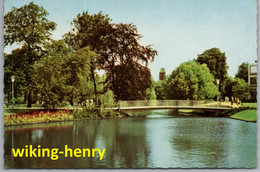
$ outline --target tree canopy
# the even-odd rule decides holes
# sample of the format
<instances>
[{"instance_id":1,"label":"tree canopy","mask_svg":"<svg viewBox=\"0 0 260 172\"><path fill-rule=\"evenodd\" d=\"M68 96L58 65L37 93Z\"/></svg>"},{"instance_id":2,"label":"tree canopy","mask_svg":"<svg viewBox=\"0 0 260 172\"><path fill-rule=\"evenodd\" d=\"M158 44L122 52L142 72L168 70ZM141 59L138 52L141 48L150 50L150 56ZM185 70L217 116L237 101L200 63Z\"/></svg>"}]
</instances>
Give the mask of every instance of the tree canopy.
<instances>
[{"instance_id":1,"label":"tree canopy","mask_svg":"<svg viewBox=\"0 0 260 172\"><path fill-rule=\"evenodd\" d=\"M248 85L246 81L242 79L238 78L237 77L234 81L234 85L232 87L232 91L234 95L234 97L236 97L240 99L240 100L244 100L248 98Z\"/></svg>"},{"instance_id":2,"label":"tree canopy","mask_svg":"<svg viewBox=\"0 0 260 172\"><path fill-rule=\"evenodd\" d=\"M201 65L196 62L192 61L188 61L190 62L185 62L180 65L177 69L173 71L171 75L167 81L167 98L172 99L190 99L197 100L213 98L218 95L218 89L216 85L214 83L214 78L210 72L210 71L206 65Z\"/></svg>"},{"instance_id":3,"label":"tree canopy","mask_svg":"<svg viewBox=\"0 0 260 172\"><path fill-rule=\"evenodd\" d=\"M26 82L25 86L26 86L27 95L28 99L28 107L31 107L32 99L32 79L33 69L32 65L39 60L42 55L44 50L43 48L46 41L50 40L51 33L55 28L56 24L50 21L46 18L48 14L44 8L37 5L32 2L28 4L30 5L25 5L19 8L13 7L11 11L7 13L4 17L4 45L11 45L14 43L20 43L27 54L26 60L28 64L28 66L25 78ZM22 57L17 57L20 58Z\"/></svg>"},{"instance_id":4,"label":"tree canopy","mask_svg":"<svg viewBox=\"0 0 260 172\"><path fill-rule=\"evenodd\" d=\"M212 48L205 51L201 54L198 55L197 62L200 64L206 64L210 71L213 75L215 79L220 79L220 82L222 82L225 78L227 74L227 71L228 67L226 61L226 57L225 53L221 52L218 48Z\"/></svg>"},{"instance_id":5,"label":"tree canopy","mask_svg":"<svg viewBox=\"0 0 260 172\"><path fill-rule=\"evenodd\" d=\"M235 78L237 78L244 79L247 83L248 81L248 65L250 64L243 62L239 67L237 72L235 76Z\"/></svg>"},{"instance_id":6,"label":"tree canopy","mask_svg":"<svg viewBox=\"0 0 260 172\"><path fill-rule=\"evenodd\" d=\"M153 50L150 45L146 46L142 46L139 42L142 36L138 33L137 28L134 24L111 23L111 19L108 16L101 13L91 15L84 11L83 13L78 15L76 19L73 20L74 27L71 32L64 35L66 42L75 49L81 48L87 46L98 55L94 62L99 69L105 69L107 76L106 81L108 88L113 91L117 99L138 99L142 93L138 96L132 91L129 92L130 95L122 95L124 91L121 93L121 86L127 83L130 90L138 85L139 89L141 87L146 76L149 72L140 73L140 71L150 71L147 67L147 63L153 60L158 51ZM127 75L123 76L124 73L131 73L132 78L128 77ZM138 73L131 72L130 65ZM118 76L122 76L123 78L118 79ZM150 88L150 85L144 89ZM145 95L141 97L144 99ZM151 81L145 82L150 83Z\"/></svg>"}]
</instances>

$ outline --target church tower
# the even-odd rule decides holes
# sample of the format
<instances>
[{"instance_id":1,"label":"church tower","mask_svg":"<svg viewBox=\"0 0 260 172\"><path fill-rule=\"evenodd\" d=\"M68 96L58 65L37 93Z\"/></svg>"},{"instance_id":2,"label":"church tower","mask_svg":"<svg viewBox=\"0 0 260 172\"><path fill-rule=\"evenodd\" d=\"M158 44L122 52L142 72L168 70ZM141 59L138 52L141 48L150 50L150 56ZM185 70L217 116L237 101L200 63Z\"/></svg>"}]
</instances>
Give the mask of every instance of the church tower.
<instances>
[{"instance_id":1,"label":"church tower","mask_svg":"<svg viewBox=\"0 0 260 172\"><path fill-rule=\"evenodd\" d=\"M164 80L166 77L166 73L164 68L161 68L159 74L159 80Z\"/></svg>"}]
</instances>

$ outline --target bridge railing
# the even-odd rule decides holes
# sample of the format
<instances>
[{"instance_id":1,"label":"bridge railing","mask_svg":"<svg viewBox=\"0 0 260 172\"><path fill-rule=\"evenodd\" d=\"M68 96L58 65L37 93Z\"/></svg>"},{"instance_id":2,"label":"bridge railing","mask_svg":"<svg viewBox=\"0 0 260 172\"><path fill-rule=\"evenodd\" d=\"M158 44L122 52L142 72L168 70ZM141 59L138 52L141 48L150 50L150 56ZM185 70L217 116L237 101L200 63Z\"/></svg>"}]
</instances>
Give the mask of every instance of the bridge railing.
<instances>
[{"instance_id":1,"label":"bridge railing","mask_svg":"<svg viewBox=\"0 0 260 172\"><path fill-rule=\"evenodd\" d=\"M120 107L135 107L154 106L174 106L178 107L183 106L188 106L207 107L225 107L230 106L230 102L218 102L211 100L136 100L132 101L119 101L117 106Z\"/></svg>"}]
</instances>

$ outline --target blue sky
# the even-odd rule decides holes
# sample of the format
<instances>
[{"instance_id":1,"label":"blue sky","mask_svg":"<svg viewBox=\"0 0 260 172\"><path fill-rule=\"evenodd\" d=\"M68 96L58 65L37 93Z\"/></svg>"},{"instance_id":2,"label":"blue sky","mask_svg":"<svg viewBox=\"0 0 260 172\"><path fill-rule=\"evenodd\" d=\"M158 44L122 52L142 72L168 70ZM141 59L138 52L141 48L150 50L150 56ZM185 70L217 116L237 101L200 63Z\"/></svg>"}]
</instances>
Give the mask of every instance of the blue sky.
<instances>
[{"instance_id":1,"label":"blue sky","mask_svg":"<svg viewBox=\"0 0 260 172\"><path fill-rule=\"evenodd\" d=\"M108 14L114 23L132 23L136 25L140 34L143 35L141 42L144 46L150 44L159 52L155 58L154 62L149 65L154 79L158 81L158 74L161 67L165 68L167 74L169 74L178 66L183 62L197 58L197 55L203 53L205 50L216 47L226 53L229 75L234 76L237 71L239 65L243 62L253 63L257 58L256 31L257 27L256 18L257 12L256 8L257 4L256 0L34 0L34 3L44 7L49 13L48 19L57 23L57 28L53 33L53 39L59 39L73 27L69 23L80 13L87 11L91 14L97 13L101 11L105 14ZM11 10L12 6L20 7L32 1L33 0L5 0L5 13ZM5 52L9 53L15 46L5 47Z\"/></svg>"}]
</instances>

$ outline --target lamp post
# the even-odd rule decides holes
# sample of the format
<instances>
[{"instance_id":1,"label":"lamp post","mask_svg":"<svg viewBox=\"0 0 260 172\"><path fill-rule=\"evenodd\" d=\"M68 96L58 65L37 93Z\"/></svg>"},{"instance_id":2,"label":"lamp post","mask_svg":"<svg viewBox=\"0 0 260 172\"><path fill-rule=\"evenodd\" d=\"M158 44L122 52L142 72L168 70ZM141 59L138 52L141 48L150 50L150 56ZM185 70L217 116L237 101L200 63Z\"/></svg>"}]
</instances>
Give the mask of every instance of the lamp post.
<instances>
[{"instance_id":1,"label":"lamp post","mask_svg":"<svg viewBox=\"0 0 260 172\"><path fill-rule=\"evenodd\" d=\"M12 108L14 108L14 88L15 76L11 76L12 88Z\"/></svg>"},{"instance_id":2,"label":"lamp post","mask_svg":"<svg viewBox=\"0 0 260 172\"><path fill-rule=\"evenodd\" d=\"M219 91L219 89L220 79L216 79L216 82L218 86L218 93ZM217 101L219 101L219 94L217 96Z\"/></svg>"}]
</instances>

